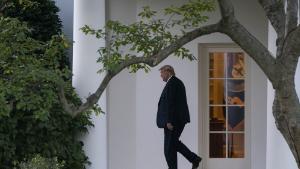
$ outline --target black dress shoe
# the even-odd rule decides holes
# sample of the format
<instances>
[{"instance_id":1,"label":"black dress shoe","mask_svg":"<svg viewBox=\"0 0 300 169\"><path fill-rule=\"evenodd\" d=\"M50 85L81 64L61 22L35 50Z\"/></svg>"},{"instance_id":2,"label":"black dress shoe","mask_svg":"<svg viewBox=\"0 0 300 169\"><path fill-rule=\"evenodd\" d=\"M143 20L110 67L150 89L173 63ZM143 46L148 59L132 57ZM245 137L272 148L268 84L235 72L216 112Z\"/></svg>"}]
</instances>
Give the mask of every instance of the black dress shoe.
<instances>
[{"instance_id":1,"label":"black dress shoe","mask_svg":"<svg viewBox=\"0 0 300 169\"><path fill-rule=\"evenodd\" d=\"M192 169L197 169L198 168L200 163L202 159L201 157L197 158L192 164Z\"/></svg>"}]
</instances>

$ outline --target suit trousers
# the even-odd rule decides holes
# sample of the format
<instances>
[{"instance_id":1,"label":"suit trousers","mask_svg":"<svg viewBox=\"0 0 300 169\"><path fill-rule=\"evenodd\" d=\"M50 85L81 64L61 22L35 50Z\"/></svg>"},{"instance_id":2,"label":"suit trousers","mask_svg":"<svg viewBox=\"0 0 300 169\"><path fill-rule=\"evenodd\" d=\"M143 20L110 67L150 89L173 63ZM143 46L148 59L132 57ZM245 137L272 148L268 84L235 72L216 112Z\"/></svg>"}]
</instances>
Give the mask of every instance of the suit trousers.
<instances>
[{"instance_id":1,"label":"suit trousers","mask_svg":"<svg viewBox=\"0 0 300 169\"><path fill-rule=\"evenodd\" d=\"M183 126L174 126L173 130L169 130L168 128L164 128L164 152L167 163L169 167L169 169L177 169L177 152L181 153L187 160L191 162L191 163L195 161L198 157L195 153L191 152L179 139L182 132L185 126L186 125L181 125Z\"/></svg>"}]
</instances>

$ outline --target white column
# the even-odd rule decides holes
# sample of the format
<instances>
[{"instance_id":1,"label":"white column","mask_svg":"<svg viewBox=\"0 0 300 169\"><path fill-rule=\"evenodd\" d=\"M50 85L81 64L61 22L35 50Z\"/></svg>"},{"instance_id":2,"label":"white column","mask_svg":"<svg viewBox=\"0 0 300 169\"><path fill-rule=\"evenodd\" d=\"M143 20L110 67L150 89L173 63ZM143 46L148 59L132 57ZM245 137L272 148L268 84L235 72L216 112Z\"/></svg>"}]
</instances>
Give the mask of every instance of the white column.
<instances>
[{"instance_id":1,"label":"white column","mask_svg":"<svg viewBox=\"0 0 300 169\"><path fill-rule=\"evenodd\" d=\"M136 146L136 128L137 130L136 121L136 74L132 73L129 73L129 70L124 70L112 79L109 85L107 100L108 144L108 169L136 169ZM107 19L112 20L117 20L125 24L130 24L136 21L136 13L137 9L136 6L137 0L110 0L106 2ZM127 52L127 49L123 48L124 52Z\"/></svg>"},{"instance_id":2,"label":"white column","mask_svg":"<svg viewBox=\"0 0 300 169\"><path fill-rule=\"evenodd\" d=\"M98 29L103 27L105 23L105 0L74 0L74 31L73 33L75 42L73 52L73 86L75 87L81 98L85 99L88 95L92 93L96 90L103 78L103 74L100 75L96 72L102 67L96 61L98 57L97 49L101 46L105 46L105 41L97 39L93 36L87 36L82 33L79 29L85 25L88 25L94 28ZM93 122L95 126L89 129L89 133L82 137L84 144L84 149L92 164L92 165L87 167L90 169L107 169L107 130L106 115L101 114L101 115L97 117L93 116ZM100 99L99 104L104 111L106 111L106 93L104 93Z\"/></svg>"}]
</instances>

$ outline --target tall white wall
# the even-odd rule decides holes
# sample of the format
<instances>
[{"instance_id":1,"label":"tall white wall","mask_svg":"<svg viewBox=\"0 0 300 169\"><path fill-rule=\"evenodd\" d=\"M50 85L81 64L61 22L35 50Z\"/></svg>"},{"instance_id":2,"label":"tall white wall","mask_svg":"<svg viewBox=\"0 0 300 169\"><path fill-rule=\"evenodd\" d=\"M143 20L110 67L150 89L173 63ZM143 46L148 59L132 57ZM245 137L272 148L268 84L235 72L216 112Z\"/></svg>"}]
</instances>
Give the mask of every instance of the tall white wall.
<instances>
[{"instance_id":1,"label":"tall white wall","mask_svg":"<svg viewBox=\"0 0 300 169\"><path fill-rule=\"evenodd\" d=\"M275 124L275 120L272 113L272 108L274 97L274 90L271 83L269 81L268 84L268 88L267 121L267 169L280 169L284 168L291 169L297 169L297 165L291 152L287 144L282 135L277 128ZM276 48L275 44L276 40L276 34L272 26L269 23L268 41L268 45L269 51L271 51L274 55L275 57L276 52ZM295 80L296 84L296 88L298 93L298 97L299 97L300 91L300 73L299 62Z\"/></svg>"},{"instance_id":2,"label":"tall white wall","mask_svg":"<svg viewBox=\"0 0 300 169\"><path fill-rule=\"evenodd\" d=\"M107 111L108 121L108 159L109 169L135 169L136 163L136 114L135 105L136 101L135 97L136 93L136 75L132 73L128 73L128 70L123 70L120 74L113 78L109 85L108 92L108 107ZM109 0L107 6L107 18L111 20L118 20L124 23L128 24L136 21L136 0Z\"/></svg>"},{"instance_id":3,"label":"tall white wall","mask_svg":"<svg viewBox=\"0 0 300 169\"><path fill-rule=\"evenodd\" d=\"M87 36L82 33L79 29L86 24L94 28L103 28L105 21L105 0L74 0L74 41L75 41L73 53L73 85L76 89L80 96L83 100L88 97L91 93L95 92L100 83L103 78L103 74L101 75L97 74L97 72L102 66L96 63L98 55L97 50L100 46L104 46L105 44L104 40L99 40L92 36ZM101 115L97 117L93 116L92 120L95 125L94 127L89 129L89 133L82 137L84 144L84 149L92 164L87 168L92 169L107 169L107 138L106 115ZM105 92L98 103L105 112L106 110L106 94Z\"/></svg>"}]
</instances>

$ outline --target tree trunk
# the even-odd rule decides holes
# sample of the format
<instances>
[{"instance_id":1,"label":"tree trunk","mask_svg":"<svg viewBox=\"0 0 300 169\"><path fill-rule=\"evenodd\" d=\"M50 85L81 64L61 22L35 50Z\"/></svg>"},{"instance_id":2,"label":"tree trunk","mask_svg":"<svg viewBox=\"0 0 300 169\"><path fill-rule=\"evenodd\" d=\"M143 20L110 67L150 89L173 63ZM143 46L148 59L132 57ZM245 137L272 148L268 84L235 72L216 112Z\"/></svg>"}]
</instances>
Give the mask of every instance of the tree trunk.
<instances>
[{"instance_id":1,"label":"tree trunk","mask_svg":"<svg viewBox=\"0 0 300 169\"><path fill-rule=\"evenodd\" d=\"M299 169L300 167L300 112L300 105L299 100L296 93L295 86L293 80L288 80L290 81L286 81L280 85L278 89L275 89L275 97L273 107L273 113L278 130L279 130L287 142L296 161Z\"/></svg>"}]
</instances>

